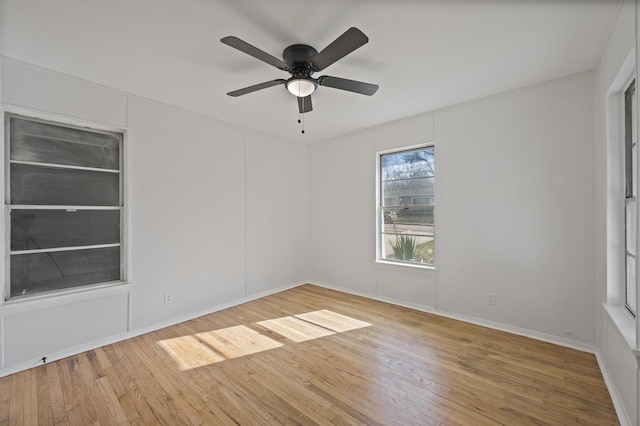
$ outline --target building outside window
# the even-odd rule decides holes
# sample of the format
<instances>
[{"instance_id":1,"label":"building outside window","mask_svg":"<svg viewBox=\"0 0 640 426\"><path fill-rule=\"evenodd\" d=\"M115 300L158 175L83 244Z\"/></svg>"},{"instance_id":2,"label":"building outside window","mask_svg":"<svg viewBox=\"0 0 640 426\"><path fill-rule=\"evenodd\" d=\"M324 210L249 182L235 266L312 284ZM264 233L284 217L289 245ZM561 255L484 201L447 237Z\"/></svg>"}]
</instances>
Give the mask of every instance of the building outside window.
<instances>
[{"instance_id":1,"label":"building outside window","mask_svg":"<svg viewBox=\"0 0 640 426\"><path fill-rule=\"evenodd\" d=\"M378 260L383 261L434 266L435 262L435 223L434 219L435 199L435 149L433 145L399 151L379 153L378 189Z\"/></svg>"},{"instance_id":2,"label":"building outside window","mask_svg":"<svg viewBox=\"0 0 640 426\"><path fill-rule=\"evenodd\" d=\"M123 211L122 152L123 134L71 126L6 113L5 118L5 140L7 144L5 162L5 212L7 235L5 282L7 286L5 300L101 284L124 281L122 235Z\"/></svg>"}]
</instances>

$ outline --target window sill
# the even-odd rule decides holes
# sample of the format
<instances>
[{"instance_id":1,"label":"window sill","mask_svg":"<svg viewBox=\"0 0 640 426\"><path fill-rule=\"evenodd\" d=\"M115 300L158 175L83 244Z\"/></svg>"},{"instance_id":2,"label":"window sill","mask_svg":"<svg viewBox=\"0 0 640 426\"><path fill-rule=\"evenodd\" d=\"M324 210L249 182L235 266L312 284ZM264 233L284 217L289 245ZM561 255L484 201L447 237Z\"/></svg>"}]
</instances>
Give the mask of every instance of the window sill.
<instances>
[{"instance_id":1,"label":"window sill","mask_svg":"<svg viewBox=\"0 0 640 426\"><path fill-rule=\"evenodd\" d=\"M637 345L636 340L636 320L629 315L621 306L603 303L603 306L610 319L615 325L627 344L629 348L640 361L640 349Z\"/></svg>"},{"instance_id":2,"label":"window sill","mask_svg":"<svg viewBox=\"0 0 640 426\"><path fill-rule=\"evenodd\" d=\"M385 268L394 269L398 269L407 270L407 268L412 269L416 271L423 271L430 272L431 274L435 274L439 271L436 267L427 265L407 263L392 262L388 261L380 260L376 260L376 266Z\"/></svg>"},{"instance_id":3,"label":"window sill","mask_svg":"<svg viewBox=\"0 0 640 426\"><path fill-rule=\"evenodd\" d=\"M51 293L39 295L13 300L5 301L0 304L0 316L13 315L36 310L65 305L131 292L134 284L127 282L118 282L85 288L66 291L58 293Z\"/></svg>"}]
</instances>

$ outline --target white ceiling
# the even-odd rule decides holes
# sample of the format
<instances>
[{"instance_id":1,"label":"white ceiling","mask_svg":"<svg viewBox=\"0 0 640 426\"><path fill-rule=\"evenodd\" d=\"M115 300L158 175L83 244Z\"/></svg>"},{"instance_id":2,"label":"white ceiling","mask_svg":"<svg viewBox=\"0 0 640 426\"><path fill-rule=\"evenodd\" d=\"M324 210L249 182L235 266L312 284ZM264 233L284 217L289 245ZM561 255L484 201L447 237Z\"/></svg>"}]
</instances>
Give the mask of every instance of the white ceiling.
<instances>
[{"instance_id":1,"label":"white ceiling","mask_svg":"<svg viewBox=\"0 0 640 426\"><path fill-rule=\"evenodd\" d=\"M0 0L0 54L279 136L291 140L308 142L321 140L396 119L592 69L596 66L618 9L619 0L261 0ZM296 99L281 85L236 98L228 97L225 92L277 78L288 78L288 74L218 42L223 36L234 35L279 58L286 45L306 43L320 50L353 25L368 35L370 42L320 73L378 84L380 88L372 98L321 86L313 96L313 111L305 115L306 134L300 134Z\"/></svg>"}]
</instances>

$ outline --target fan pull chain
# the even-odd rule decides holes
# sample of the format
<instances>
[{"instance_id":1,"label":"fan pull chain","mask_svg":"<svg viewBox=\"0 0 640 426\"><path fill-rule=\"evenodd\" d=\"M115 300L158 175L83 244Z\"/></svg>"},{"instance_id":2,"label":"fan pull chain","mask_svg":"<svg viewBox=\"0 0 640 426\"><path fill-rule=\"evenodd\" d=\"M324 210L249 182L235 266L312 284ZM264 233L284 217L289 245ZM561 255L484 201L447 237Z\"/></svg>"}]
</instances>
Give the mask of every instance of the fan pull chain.
<instances>
[{"instance_id":1,"label":"fan pull chain","mask_svg":"<svg viewBox=\"0 0 640 426\"><path fill-rule=\"evenodd\" d=\"M301 124L301 133L303 134L305 133L304 126L304 116L303 114L299 112L299 114L298 123ZM306 109L304 107L304 105L305 99L303 96L302 101L302 110Z\"/></svg>"}]
</instances>

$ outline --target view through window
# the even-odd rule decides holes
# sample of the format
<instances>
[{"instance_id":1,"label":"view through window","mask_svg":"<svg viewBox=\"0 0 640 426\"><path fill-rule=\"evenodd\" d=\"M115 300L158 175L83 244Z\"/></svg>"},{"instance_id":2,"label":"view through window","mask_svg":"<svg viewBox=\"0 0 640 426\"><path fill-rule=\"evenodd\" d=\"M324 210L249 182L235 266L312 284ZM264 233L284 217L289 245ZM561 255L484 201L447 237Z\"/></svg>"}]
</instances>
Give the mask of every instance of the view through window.
<instances>
[{"instance_id":1,"label":"view through window","mask_svg":"<svg viewBox=\"0 0 640 426\"><path fill-rule=\"evenodd\" d=\"M435 196L434 192L435 180L435 147L432 145L413 149L380 154L379 159L379 202L378 211L379 217L378 252L378 260L434 266L435 253L435 225L434 218Z\"/></svg>"}]
</instances>

